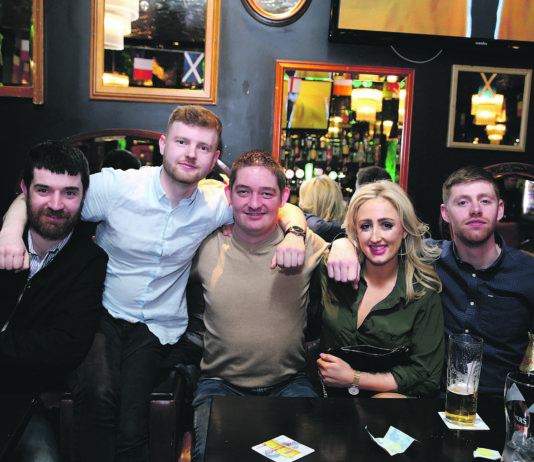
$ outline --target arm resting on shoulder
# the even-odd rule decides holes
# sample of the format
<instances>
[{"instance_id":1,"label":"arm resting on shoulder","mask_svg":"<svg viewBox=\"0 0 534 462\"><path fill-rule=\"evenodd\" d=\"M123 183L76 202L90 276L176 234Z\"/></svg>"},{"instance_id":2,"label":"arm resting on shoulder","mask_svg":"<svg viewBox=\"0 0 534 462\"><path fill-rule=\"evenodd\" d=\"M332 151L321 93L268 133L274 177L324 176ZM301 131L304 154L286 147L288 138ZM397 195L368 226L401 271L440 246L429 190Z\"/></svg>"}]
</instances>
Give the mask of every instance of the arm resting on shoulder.
<instances>
[{"instance_id":1,"label":"arm resting on shoulder","mask_svg":"<svg viewBox=\"0 0 534 462\"><path fill-rule=\"evenodd\" d=\"M347 238L341 238L333 241L332 243L327 265L329 277L339 282L352 282L355 290L358 285L360 274L360 265L354 244Z\"/></svg>"},{"instance_id":2,"label":"arm resting on shoulder","mask_svg":"<svg viewBox=\"0 0 534 462\"><path fill-rule=\"evenodd\" d=\"M288 233L278 247L272 261L271 268L273 269L277 266L286 268L299 267L304 264L305 256L305 249L304 238L291 233ZM280 210L278 217L280 226L285 231L292 226L297 226L306 231L307 227L305 216L299 208L293 205L286 203Z\"/></svg>"},{"instance_id":3,"label":"arm resting on shoulder","mask_svg":"<svg viewBox=\"0 0 534 462\"><path fill-rule=\"evenodd\" d=\"M0 234L0 269L20 271L29 268L29 256L23 241L23 234L27 221L27 214L24 194L20 194L13 202L4 217L4 221Z\"/></svg>"}]
</instances>

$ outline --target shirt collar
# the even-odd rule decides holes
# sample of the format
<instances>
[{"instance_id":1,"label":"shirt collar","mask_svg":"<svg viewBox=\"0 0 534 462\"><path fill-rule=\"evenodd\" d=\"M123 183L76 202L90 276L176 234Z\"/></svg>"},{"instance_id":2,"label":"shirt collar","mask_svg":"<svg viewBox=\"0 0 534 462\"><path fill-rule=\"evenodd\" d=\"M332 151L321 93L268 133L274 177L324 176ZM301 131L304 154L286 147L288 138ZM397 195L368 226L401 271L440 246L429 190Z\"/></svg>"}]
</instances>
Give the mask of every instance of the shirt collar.
<instances>
[{"instance_id":1,"label":"shirt collar","mask_svg":"<svg viewBox=\"0 0 534 462\"><path fill-rule=\"evenodd\" d=\"M156 174L153 178L153 185L156 197L160 201L165 198L168 201L168 197L162 186L161 181L161 177L163 165L158 168ZM188 199L184 199L179 203L193 203L197 197L198 191L198 185L197 187Z\"/></svg>"},{"instance_id":2,"label":"shirt collar","mask_svg":"<svg viewBox=\"0 0 534 462\"><path fill-rule=\"evenodd\" d=\"M405 264L402 259L399 259L398 271L395 285L391 292L380 302L376 305L378 310L383 307L388 307L393 306L400 302L401 300L405 302L406 300L406 275ZM366 287L367 287L367 283L362 272L361 275L361 280L363 280ZM384 306L381 305L384 303ZM362 296L363 299L363 293Z\"/></svg>"},{"instance_id":3,"label":"shirt collar","mask_svg":"<svg viewBox=\"0 0 534 462\"><path fill-rule=\"evenodd\" d=\"M30 273L32 276L39 270L46 266L57 254L60 250L64 247L71 237L73 233L72 231L63 239L57 243L47 250L46 254L42 261L40 259L38 253L34 250L32 235L31 230L28 230L28 251L30 255Z\"/></svg>"},{"instance_id":4,"label":"shirt collar","mask_svg":"<svg viewBox=\"0 0 534 462\"><path fill-rule=\"evenodd\" d=\"M502 260L506 251L506 247L504 241L502 237L499 233L495 232L495 243L501 248L501 252L494 262L488 267L480 270L476 270L473 265L468 262L463 261L459 255L455 241L452 241L452 252L455 259L459 264L468 266L475 271L483 272L496 270L496 269Z\"/></svg>"}]
</instances>

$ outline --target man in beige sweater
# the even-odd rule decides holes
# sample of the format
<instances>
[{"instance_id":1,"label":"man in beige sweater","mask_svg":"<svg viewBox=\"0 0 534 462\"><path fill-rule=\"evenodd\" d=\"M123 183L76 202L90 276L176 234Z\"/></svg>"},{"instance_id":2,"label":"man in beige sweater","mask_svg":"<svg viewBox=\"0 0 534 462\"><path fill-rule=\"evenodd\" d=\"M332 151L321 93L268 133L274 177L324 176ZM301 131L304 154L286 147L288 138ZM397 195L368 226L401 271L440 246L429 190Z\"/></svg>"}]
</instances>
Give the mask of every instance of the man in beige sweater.
<instances>
[{"instance_id":1,"label":"man in beige sweater","mask_svg":"<svg viewBox=\"0 0 534 462\"><path fill-rule=\"evenodd\" d=\"M305 372L304 337L307 316L308 292L311 275L326 249L326 243L310 231L306 233L295 226L287 231L302 236L306 244L305 265L297 271L270 269L271 254L285 235L277 223L278 212L289 196L282 167L270 154L262 151L252 151L238 158L233 165L229 184L226 188L226 195L233 209L235 223L231 237L226 236L220 231L216 231L203 242L193 263L191 277L202 282L206 304L204 319L206 328L204 353L201 364L201 376L193 403L195 411L195 446L192 461L203 461L212 395L247 396L317 396Z\"/></svg>"}]
</instances>

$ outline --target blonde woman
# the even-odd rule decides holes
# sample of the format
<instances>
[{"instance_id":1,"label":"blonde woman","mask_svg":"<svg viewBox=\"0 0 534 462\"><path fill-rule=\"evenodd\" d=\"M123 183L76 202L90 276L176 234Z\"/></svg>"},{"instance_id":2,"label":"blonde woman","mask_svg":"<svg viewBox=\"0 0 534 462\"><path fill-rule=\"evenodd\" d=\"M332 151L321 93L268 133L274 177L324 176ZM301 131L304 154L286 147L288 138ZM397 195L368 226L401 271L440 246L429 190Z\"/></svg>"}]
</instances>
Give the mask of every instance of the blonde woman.
<instances>
[{"instance_id":1,"label":"blonde woman","mask_svg":"<svg viewBox=\"0 0 534 462\"><path fill-rule=\"evenodd\" d=\"M343 391L343 395L357 394L393 397L407 396L418 397L438 394L444 355L444 329L440 295L441 283L431 264L440 255L440 250L424 241L428 227L417 219L413 206L403 190L396 184L389 181L380 181L362 187L352 198L348 208L346 223L349 237L356 245L361 267L361 278L356 291L350 284L336 282L328 277L325 266L321 279L324 306L321 335L321 354L318 363L320 376L325 385ZM405 346L410 348L405 361L394 366L387 372L358 371L336 356L327 353L329 349L364 344L387 348Z\"/></svg>"},{"instance_id":2,"label":"blonde woman","mask_svg":"<svg viewBox=\"0 0 534 462\"><path fill-rule=\"evenodd\" d=\"M321 175L305 181L301 185L299 196L299 206L303 211L306 217L308 227L321 237L327 242L331 242L337 235L341 233L342 225L347 210L340 188L336 182L326 175Z\"/></svg>"}]
</instances>

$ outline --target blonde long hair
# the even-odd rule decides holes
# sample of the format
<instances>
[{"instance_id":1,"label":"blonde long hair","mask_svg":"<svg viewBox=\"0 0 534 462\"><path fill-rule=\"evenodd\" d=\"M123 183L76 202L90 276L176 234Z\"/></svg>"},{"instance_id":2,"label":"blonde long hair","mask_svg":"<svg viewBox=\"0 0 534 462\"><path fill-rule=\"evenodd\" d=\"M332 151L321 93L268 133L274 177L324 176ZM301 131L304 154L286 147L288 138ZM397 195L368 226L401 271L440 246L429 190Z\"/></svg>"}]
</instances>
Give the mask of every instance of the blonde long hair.
<instances>
[{"instance_id":1,"label":"blonde long hair","mask_svg":"<svg viewBox=\"0 0 534 462\"><path fill-rule=\"evenodd\" d=\"M377 182L364 185L353 196L349 205L345 222L349 236L357 244L356 221L360 207L369 200L381 197L389 201L397 210L403 230L408 233L403 241L399 255L405 263L406 273L406 298L408 303L423 296L426 288L441 293L442 284L432 264L441 255L441 249L434 245L430 245L425 241L425 237L428 232L428 226L418 219L412 204L406 194L400 186L390 181L383 180ZM364 265L365 257L360 248L356 245L360 262ZM424 288L416 292L414 288L414 284L421 284Z\"/></svg>"},{"instance_id":2,"label":"blonde long hair","mask_svg":"<svg viewBox=\"0 0 534 462\"><path fill-rule=\"evenodd\" d=\"M343 222L347 208L343 199L340 187L331 178L326 175L320 175L302 183L299 194L299 206L304 212L312 214L328 222Z\"/></svg>"}]
</instances>

